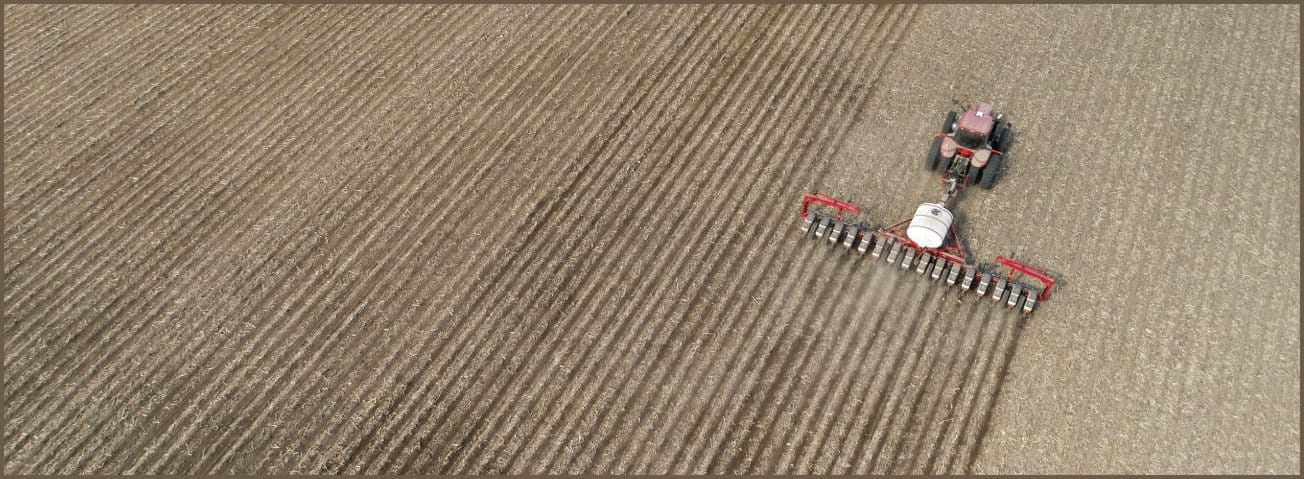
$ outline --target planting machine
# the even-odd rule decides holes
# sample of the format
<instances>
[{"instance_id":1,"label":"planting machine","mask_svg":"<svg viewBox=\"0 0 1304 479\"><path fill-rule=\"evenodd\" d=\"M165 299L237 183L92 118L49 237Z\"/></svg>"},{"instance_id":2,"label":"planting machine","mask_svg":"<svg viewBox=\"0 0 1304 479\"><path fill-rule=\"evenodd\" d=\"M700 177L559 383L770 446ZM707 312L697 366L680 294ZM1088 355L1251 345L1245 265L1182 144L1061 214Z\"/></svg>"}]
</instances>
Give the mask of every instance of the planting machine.
<instances>
[{"instance_id":1,"label":"planting machine","mask_svg":"<svg viewBox=\"0 0 1304 479\"><path fill-rule=\"evenodd\" d=\"M886 262L907 270L911 268L937 282L945 281L947 286L959 285L961 289L992 298L994 302L1031 314L1037 304L1048 298L1054 282L1044 271L1008 257L998 256L994 265L981 265L971 262L952 227L954 216L948 207L964 187L976 184L988 190L993 186L1012 136L1011 127L1002 115L994 115L990 104L981 103L975 107L947 113L941 131L935 134L925 160L926 169L939 173L945 190L940 202L920 204L911 218L880 228L855 218L844 217L844 212L859 216L860 206L820 194L806 194L801 202L802 232L804 238L821 240L876 259L886 255Z\"/></svg>"}]
</instances>

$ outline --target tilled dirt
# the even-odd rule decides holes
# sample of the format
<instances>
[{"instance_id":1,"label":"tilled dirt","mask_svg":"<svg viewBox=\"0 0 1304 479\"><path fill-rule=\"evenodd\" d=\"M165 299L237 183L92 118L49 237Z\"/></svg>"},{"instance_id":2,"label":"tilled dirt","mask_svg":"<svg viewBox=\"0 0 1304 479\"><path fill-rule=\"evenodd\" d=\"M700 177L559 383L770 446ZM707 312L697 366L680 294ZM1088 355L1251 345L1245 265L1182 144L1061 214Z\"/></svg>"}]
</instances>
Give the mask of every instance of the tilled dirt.
<instances>
[{"instance_id":1,"label":"tilled dirt","mask_svg":"<svg viewBox=\"0 0 1304 479\"><path fill-rule=\"evenodd\" d=\"M1299 472L1299 7L633 6L339 6L5 6L5 466L14 473L439 473ZM980 260L1006 253L1049 268L1061 280L1051 300L1028 318L873 261L798 238L796 204L801 192L824 191L859 202L875 223L893 222L941 192L922 167L924 147L952 100L988 99L1013 120L1019 135L996 189L963 193L959 228ZM1000 25L993 42L957 41L967 25Z\"/></svg>"}]
</instances>

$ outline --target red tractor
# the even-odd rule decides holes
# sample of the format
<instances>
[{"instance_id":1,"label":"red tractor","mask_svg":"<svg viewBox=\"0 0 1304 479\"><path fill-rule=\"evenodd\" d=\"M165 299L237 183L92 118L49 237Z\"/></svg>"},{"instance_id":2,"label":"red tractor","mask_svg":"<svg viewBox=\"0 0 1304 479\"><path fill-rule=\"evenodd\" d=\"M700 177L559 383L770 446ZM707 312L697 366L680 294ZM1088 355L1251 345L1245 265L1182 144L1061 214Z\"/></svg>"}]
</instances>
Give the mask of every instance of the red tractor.
<instances>
[{"instance_id":1,"label":"red tractor","mask_svg":"<svg viewBox=\"0 0 1304 479\"><path fill-rule=\"evenodd\" d=\"M977 184L988 190L992 187L1002 165L1005 152L1012 139L1012 129L1002 114L994 114L991 104L979 103L976 107L964 109L959 115L953 111L947 112L941 131L935 134L928 151L925 166L930 172L941 169L945 179L954 179L962 186Z\"/></svg>"},{"instance_id":2,"label":"red tractor","mask_svg":"<svg viewBox=\"0 0 1304 479\"><path fill-rule=\"evenodd\" d=\"M931 171L942 169L943 194L940 202L925 202L916 209L913 216L886 227L880 227L860 217L861 209L858 205L821 194L803 195L800 212L803 237L826 241L862 256L877 258L885 256L887 263L928 275L935 282L961 288L1009 307L1031 313L1037 304L1048 299L1055 280L1041 269L1005 256L997 256L995 263L978 264L972 260L952 227L955 217L949 208L964 187L975 183L990 189L1003 161L1005 149L1011 140L1011 128L1002 115L993 115L991 104L981 103L975 108L966 108L959 116L954 112L947 113L942 131L934 135L925 166Z\"/></svg>"}]
</instances>

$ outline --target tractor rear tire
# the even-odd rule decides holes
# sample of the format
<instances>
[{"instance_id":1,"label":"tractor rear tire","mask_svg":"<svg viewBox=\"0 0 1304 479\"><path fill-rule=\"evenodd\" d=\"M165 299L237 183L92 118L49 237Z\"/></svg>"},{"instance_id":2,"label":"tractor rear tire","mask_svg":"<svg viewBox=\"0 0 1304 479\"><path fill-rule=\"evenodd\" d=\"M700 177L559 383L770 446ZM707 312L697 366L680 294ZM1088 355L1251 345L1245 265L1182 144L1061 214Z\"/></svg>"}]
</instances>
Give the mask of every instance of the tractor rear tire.
<instances>
[{"instance_id":1,"label":"tractor rear tire","mask_svg":"<svg viewBox=\"0 0 1304 479\"><path fill-rule=\"evenodd\" d=\"M980 174L985 168L977 167L971 164L968 167L966 182L966 186L974 185L978 183L980 178Z\"/></svg>"},{"instance_id":2,"label":"tractor rear tire","mask_svg":"<svg viewBox=\"0 0 1304 479\"><path fill-rule=\"evenodd\" d=\"M992 143L993 149L1003 152L1006 152L1009 145L1013 137L1013 131L1008 124L1003 123L996 131Z\"/></svg>"},{"instance_id":3,"label":"tractor rear tire","mask_svg":"<svg viewBox=\"0 0 1304 479\"><path fill-rule=\"evenodd\" d=\"M935 137L930 146L930 150L927 153L925 165L928 171L935 171L938 167L940 163L940 149L942 141L942 137Z\"/></svg>"},{"instance_id":4,"label":"tractor rear tire","mask_svg":"<svg viewBox=\"0 0 1304 479\"><path fill-rule=\"evenodd\" d=\"M982 188L987 189L991 189L994 185L996 177L999 173L1003 162L1003 155L992 153L987 163L982 169L979 183Z\"/></svg>"},{"instance_id":5,"label":"tractor rear tire","mask_svg":"<svg viewBox=\"0 0 1304 479\"><path fill-rule=\"evenodd\" d=\"M954 126L957 119L957 113L953 111L948 111L945 116L943 126L941 131L945 134L949 134L954 132Z\"/></svg>"}]
</instances>

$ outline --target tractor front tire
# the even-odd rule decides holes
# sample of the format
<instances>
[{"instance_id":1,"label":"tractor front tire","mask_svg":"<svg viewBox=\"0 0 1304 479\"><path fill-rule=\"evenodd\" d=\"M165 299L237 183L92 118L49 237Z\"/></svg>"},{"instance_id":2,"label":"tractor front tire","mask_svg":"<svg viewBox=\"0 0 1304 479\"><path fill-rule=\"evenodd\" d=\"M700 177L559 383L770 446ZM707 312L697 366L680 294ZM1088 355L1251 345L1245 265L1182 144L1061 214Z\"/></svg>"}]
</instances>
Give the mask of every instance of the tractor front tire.
<instances>
[{"instance_id":1,"label":"tractor front tire","mask_svg":"<svg viewBox=\"0 0 1304 479\"><path fill-rule=\"evenodd\" d=\"M931 144L930 149L927 154L925 164L928 171L935 171L938 167L940 163L940 149L942 142L942 137L935 137Z\"/></svg>"},{"instance_id":2,"label":"tractor front tire","mask_svg":"<svg viewBox=\"0 0 1304 479\"><path fill-rule=\"evenodd\" d=\"M979 181L980 186L985 189L991 189L994 185L996 176L999 174L1003 161L1003 156L999 154L993 153L986 164L982 169Z\"/></svg>"},{"instance_id":3,"label":"tractor front tire","mask_svg":"<svg viewBox=\"0 0 1304 479\"><path fill-rule=\"evenodd\" d=\"M945 134L949 134L954 132L954 128L957 118L957 113L953 111L948 111L945 116L943 126L941 131Z\"/></svg>"}]
</instances>

